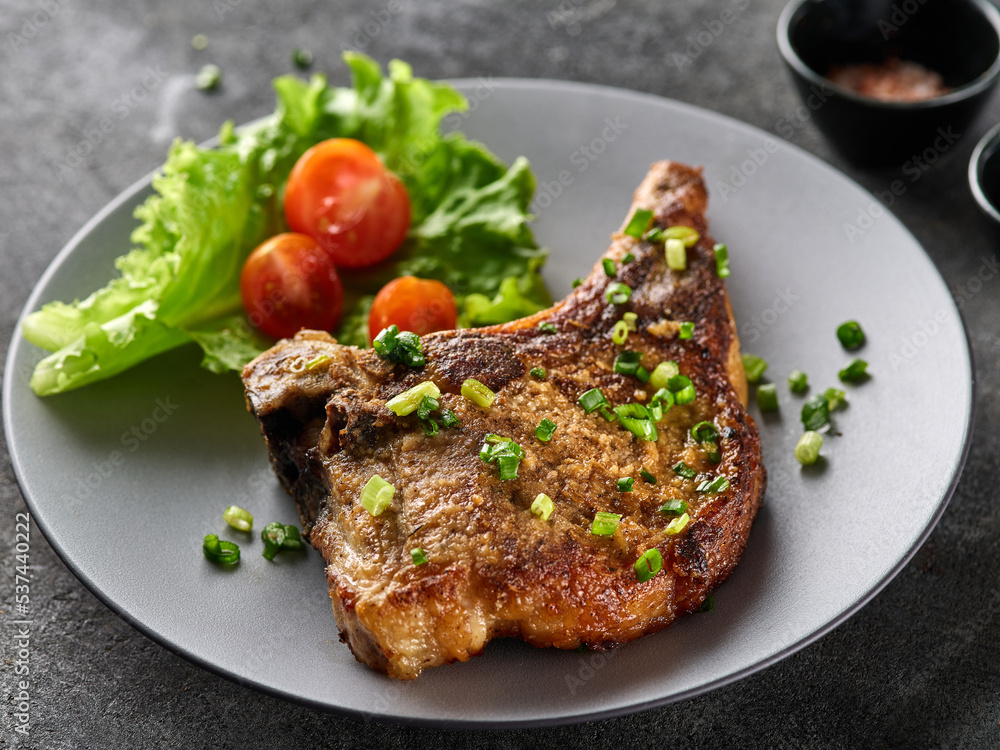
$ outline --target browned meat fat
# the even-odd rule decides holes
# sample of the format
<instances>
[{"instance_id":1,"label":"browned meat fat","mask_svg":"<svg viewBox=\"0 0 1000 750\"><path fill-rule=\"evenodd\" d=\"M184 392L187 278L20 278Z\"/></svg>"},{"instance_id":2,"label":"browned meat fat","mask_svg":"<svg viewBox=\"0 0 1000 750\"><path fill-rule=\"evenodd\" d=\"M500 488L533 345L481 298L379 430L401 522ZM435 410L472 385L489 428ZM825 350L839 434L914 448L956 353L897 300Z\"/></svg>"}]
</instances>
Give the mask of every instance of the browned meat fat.
<instances>
[{"instance_id":1,"label":"browned meat fat","mask_svg":"<svg viewBox=\"0 0 1000 750\"><path fill-rule=\"evenodd\" d=\"M709 592L730 574L742 554L766 484L757 427L745 410L746 386L735 328L724 284L719 278L705 219L706 193L699 169L667 161L654 164L635 194L633 207L653 210L657 227L687 225L701 232L701 240L687 251L688 269L674 272L666 266L663 246L616 234L605 256L619 264L616 278L608 278L599 262L570 297L536 316L497 326L435 333L422 338L428 364L419 370L381 360L373 351L341 346L327 334L308 330L281 342L249 364L243 372L249 407L260 423L277 476L296 500L307 539L323 554L334 612L342 637L360 661L395 678L411 679L428 667L470 659L494 636L515 636L541 647L606 649L663 628L680 615L699 609ZM670 409L660 423L657 442L644 441L576 403L583 391L599 386L612 405L647 401L654 390L633 376L614 373L613 360L623 348L643 353L642 365L651 372L659 361L675 360L698 389L695 402ZM427 379L442 390L441 403L461 418L461 426L427 438L414 415L398 418L385 407L390 398ZM484 438L491 433L511 438L526 451L516 479L501 482L496 465L479 460ZM360 504L361 489L376 473L397 488L391 507L373 518ZM715 464L689 433L691 426L706 419L718 428L721 461ZM493 407L483 410L459 395L462 383L473 376L497 392ZM685 499L691 523L676 536L666 530L674 517L658 512L666 499ZM663 569L649 581L639 582L633 564L654 546L662 555ZM599 510L620 514L622 520L613 536L592 535L591 523ZM638 315L624 348L611 341L613 326L627 310ZM634 289L626 305L609 305L604 292L616 281ZM550 496L556 509L545 522L528 510L539 492ZM535 428L544 417L559 425L550 443L536 440ZM702 481L719 476L728 477L729 487L720 493L697 492ZM681 460L698 473L689 480L671 470ZM636 478L633 492L619 492L615 483L622 477ZM423 548L429 562L415 566L409 550ZM695 322L693 338L679 339L679 325ZM309 371L304 365L323 354L329 365ZM547 370L544 380L528 374L536 366ZM657 479L655 485L639 478L643 468ZM556 334L539 330L542 321L555 325Z\"/></svg>"}]
</instances>

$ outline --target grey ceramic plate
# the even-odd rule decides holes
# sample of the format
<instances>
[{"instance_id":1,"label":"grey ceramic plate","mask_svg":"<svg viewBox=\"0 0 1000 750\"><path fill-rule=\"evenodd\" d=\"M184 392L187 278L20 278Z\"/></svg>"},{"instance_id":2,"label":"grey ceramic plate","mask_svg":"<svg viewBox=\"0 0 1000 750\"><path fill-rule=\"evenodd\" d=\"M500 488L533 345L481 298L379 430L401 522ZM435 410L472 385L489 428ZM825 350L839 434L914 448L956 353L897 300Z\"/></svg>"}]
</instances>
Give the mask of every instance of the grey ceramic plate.
<instances>
[{"instance_id":1,"label":"grey ceramic plate","mask_svg":"<svg viewBox=\"0 0 1000 750\"><path fill-rule=\"evenodd\" d=\"M319 556L315 551L264 561L258 540L247 544L238 570L222 571L201 557L201 539L212 531L239 542L240 534L226 530L220 512L232 502L251 509L260 521L295 521L292 504L272 477L256 425L245 411L239 379L204 373L193 348L175 351L105 383L42 401L31 394L26 380L41 353L16 336L4 381L5 427L13 464L37 526L75 574L113 610L159 643L236 681L318 707L414 723L459 726L539 725L611 716L683 699L739 679L802 648L856 611L900 570L939 518L960 472L970 431L973 384L967 340L949 292L920 246L891 215L880 215L856 233L845 230L874 204L870 195L816 158L741 123L679 103L605 88L540 81L462 82L475 108L452 122L508 160L525 153L539 178L537 235L553 251L545 276L556 296L595 262L629 205L631 193L653 159L669 158L705 166L713 234L730 245L733 272L728 284L745 349L765 357L780 394L781 414L759 419L769 475L767 496L741 565L716 594L716 608L605 655L538 650L513 640L491 643L482 657L431 671L411 683L393 682L358 664L337 637ZM870 339L860 354L871 362L872 381L849 389L850 407L835 418L840 436L827 438L825 467L803 471L793 460L801 399L789 395L783 381L793 367L808 370L815 391L837 384L837 372L850 358L833 333L849 317L862 321ZM148 194L145 180L114 201L73 239L45 274L26 307L81 296L107 281L114 257L126 250L133 207Z\"/></svg>"}]
</instances>

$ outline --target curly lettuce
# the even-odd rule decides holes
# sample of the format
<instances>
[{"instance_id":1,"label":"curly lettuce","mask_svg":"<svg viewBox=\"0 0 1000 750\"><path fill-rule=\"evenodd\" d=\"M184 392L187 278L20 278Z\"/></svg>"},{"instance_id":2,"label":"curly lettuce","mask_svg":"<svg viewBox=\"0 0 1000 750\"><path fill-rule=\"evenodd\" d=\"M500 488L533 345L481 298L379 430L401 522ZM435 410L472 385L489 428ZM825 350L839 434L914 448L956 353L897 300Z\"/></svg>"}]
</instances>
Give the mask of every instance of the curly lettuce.
<instances>
[{"instance_id":1,"label":"curly lettuce","mask_svg":"<svg viewBox=\"0 0 1000 750\"><path fill-rule=\"evenodd\" d=\"M456 293L463 327L502 322L536 312L552 302L538 273L545 257L527 225L535 180L523 157L507 167L484 147L458 133L440 135L440 123L447 114L468 108L466 99L450 86L414 77L408 64L391 61L386 76L375 61L357 53L344 53L354 81L352 87L331 87L321 74L307 82L289 75L274 80L278 106L271 116L239 130L225 123L216 148L202 148L190 142L175 141L161 171L153 179L154 194L134 211L140 223L131 236L133 250L115 260L118 276L83 300L50 303L26 317L22 330L26 340L53 353L39 361L30 383L36 393L43 396L70 390L115 375L163 351L194 341L204 350L203 366L215 372L237 370L271 344L246 321L239 294L239 275L247 254L264 239L286 230L280 198L291 167L306 149L330 137L349 137L365 141L405 183L412 202L412 225L402 248L388 261L371 270L342 273L347 296L338 341L359 346L367 345L367 315L373 295L391 278L406 274L443 281Z\"/></svg>"}]
</instances>

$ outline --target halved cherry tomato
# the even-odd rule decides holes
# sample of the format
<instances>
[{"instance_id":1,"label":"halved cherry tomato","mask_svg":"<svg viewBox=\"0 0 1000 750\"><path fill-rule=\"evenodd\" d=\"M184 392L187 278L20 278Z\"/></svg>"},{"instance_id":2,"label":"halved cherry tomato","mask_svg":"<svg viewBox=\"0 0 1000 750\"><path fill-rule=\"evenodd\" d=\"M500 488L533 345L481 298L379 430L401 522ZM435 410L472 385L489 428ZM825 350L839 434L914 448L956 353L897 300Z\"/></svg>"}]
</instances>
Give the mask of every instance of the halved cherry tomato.
<instances>
[{"instance_id":1,"label":"halved cherry tomato","mask_svg":"<svg viewBox=\"0 0 1000 750\"><path fill-rule=\"evenodd\" d=\"M246 260L242 270L240 284L241 297L251 323L265 333L275 338L291 337L302 328L331 331L340 320L343 300L342 284L332 260L316 240L303 234L287 233L275 236L256 247Z\"/></svg>"},{"instance_id":2,"label":"halved cherry tomato","mask_svg":"<svg viewBox=\"0 0 1000 750\"><path fill-rule=\"evenodd\" d=\"M445 284L435 280L418 279L412 276L402 276L388 283L376 295L369 316L369 341L373 340L383 329L395 323L401 331L412 331L420 336L434 331L454 329L457 322L457 309L454 296Z\"/></svg>"},{"instance_id":3,"label":"halved cherry tomato","mask_svg":"<svg viewBox=\"0 0 1000 750\"><path fill-rule=\"evenodd\" d=\"M330 254L338 267L357 268L372 265L390 256L403 242L411 221L410 200L403 183L385 167L375 152L362 142L345 138L335 138L321 142L304 153L293 167L285 189L284 206L286 220L291 230L313 236Z\"/></svg>"}]
</instances>

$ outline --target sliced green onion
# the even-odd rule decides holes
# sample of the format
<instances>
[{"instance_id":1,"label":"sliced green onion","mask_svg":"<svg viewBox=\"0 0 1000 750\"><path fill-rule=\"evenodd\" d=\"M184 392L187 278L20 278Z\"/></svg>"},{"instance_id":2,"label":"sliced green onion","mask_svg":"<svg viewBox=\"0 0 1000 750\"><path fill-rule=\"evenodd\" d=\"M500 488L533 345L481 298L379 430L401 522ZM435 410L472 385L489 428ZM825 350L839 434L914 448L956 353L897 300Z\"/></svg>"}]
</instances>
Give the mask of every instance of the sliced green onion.
<instances>
[{"instance_id":1,"label":"sliced green onion","mask_svg":"<svg viewBox=\"0 0 1000 750\"><path fill-rule=\"evenodd\" d=\"M614 260L610 258L603 258L602 263L603 269L607 277L612 277L616 276L616 265Z\"/></svg>"},{"instance_id":2,"label":"sliced green onion","mask_svg":"<svg viewBox=\"0 0 1000 750\"><path fill-rule=\"evenodd\" d=\"M756 395L758 406L762 412L778 410L779 406L776 385L772 383L766 384L759 384Z\"/></svg>"},{"instance_id":3,"label":"sliced green onion","mask_svg":"<svg viewBox=\"0 0 1000 750\"><path fill-rule=\"evenodd\" d=\"M616 421L617 417L611 412L608 405L603 405L599 407L599 412L602 417L608 422L612 422Z\"/></svg>"},{"instance_id":4,"label":"sliced green onion","mask_svg":"<svg viewBox=\"0 0 1000 750\"><path fill-rule=\"evenodd\" d=\"M695 325L693 322L681 322L678 335L680 339L691 339L694 331Z\"/></svg>"},{"instance_id":5,"label":"sliced green onion","mask_svg":"<svg viewBox=\"0 0 1000 750\"><path fill-rule=\"evenodd\" d=\"M481 382L473 378L469 378L464 381L461 388L461 395L478 406L485 409L489 408L493 403L497 395Z\"/></svg>"},{"instance_id":6,"label":"sliced green onion","mask_svg":"<svg viewBox=\"0 0 1000 750\"><path fill-rule=\"evenodd\" d=\"M220 85L222 78L222 72L220 68L213 64L206 64L198 72L195 79L196 89L203 91L211 91L216 89Z\"/></svg>"},{"instance_id":7,"label":"sliced green onion","mask_svg":"<svg viewBox=\"0 0 1000 750\"><path fill-rule=\"evenodd\" d=\"M692 426L689 431L692 438L698 443L711 442L718 442L719 434L717 429L714 423L710 421L701 421Z\"/></svg>"},{"instance_id":8,"label":"sliced green onion","mask_svg":"<svg viewBox=\"0 0 1000 750\"><path fill-rule=\"evenodd\" d=\"M634 485L634 477L624 477L618 479L616 483L616 487L619 492L632 492Z\"/></svg>"},{"instance_id":9,"label":"sliced green onion","mask_svg":"<svg viewBox=\"0 0 1000 750\"><path fill-rule=\"evenodd\" d=\"M549 442L558 426L553 422L547 418L543 418L536 428L535 433L536 438L543 442Z\"/></svg>"},{"instance_id":10,"label":"sliced green onion","mask_svg":"<svg viewBox=\"0 0 1000 750\"><path fill-rule=\"evenodd\" d=\"M768 366L767 362L756 355L744 353L741 357L747 380L750 383L757 383L761 378Z\"/></svg>"},{"instance_id":11,"label":"sliced green onion","mask_svg":"<svg viewBox=\"0 0 1000 750\"><path fill-rule=\"evenodd\" d=\"M622 257L622 264L628 264L634 261L635 257L631 252Z\"/></svg>"},{"instance_id":12,"label":"sliced green onion","mask_svg":"<svg viewBox=\"0 0 1000 750\"><path fill-rule=\"evenodd\" d=\"M609 512L597 512L593 520L591 528L591 534L599 536L610 536L614 534L618 526L622 515Z\"/></svg>"},{"instance_id":13,"label":"sliced green onion","mask_svg":"<svg viewBox=\"0 0 1000 750\"><path fill-rule=\"evenodd\" d=\"M677 474L687 479L694 479L697 475L698 472L682 461L672 467L672 470Z\"/></svg>"},{"instance_id":14,"label":"sliced green onion","mask_svg":"<svg viewBox=\"0 0 1000 750\"><path fill-rule=\"evenodd\" d=\"M659 389L666 388L670 379L679 374L679 367L676 362L667 360L659 363L654 369L650 377L650 383L654 388Z\"/></svg>"},{"instance_id":15,"label":"sliced green onion","mask_svg":"<svg viewBox=\"0 0 1000 750\"><path fill-rule=\"evenodd\" d=\"M410 553L412 561L415 566L426 564L428 561L425 551L421 547L417 547L410 550Z\"/></svg>"},{"instance_id":16,"label":"sliced green onion","mask_svg":"<svg viewBox=\"0 0 1000 750\"><path fill-rule=\"evenodd\" d=\"M830 387L823 393L823 397L827 400L828 405L828 409L831 413L842 405L846 403L846 395L845 391Z\"/></svg>"},{"instance_id":17,"label":"sliced green onion","mask_svg":"<svg viewBox=\"0 0 1000 750\"><path fill-rule=\"evenodd\" d=\"M410 367L418 368L426 365L426 358L422 352L422 344L419 337L415 333L407 331L401 333L397 325L393 324L381 331L372 342L372 347L381 359L404 364Z\"/></svg>"},{"instance_id":18,"label":"sliced green onion","mask_svg":"<svg viewBox=\"0 0 1000 750\"><path fill-rule=\"evenodd\" d=\"M674 404L674 394L667 388L660 388L654 394L651 399L647 408L654 422L660 421L665 413L670 410Z\"/></svg>"},{"instance_id":19,"label":"sliced green onion","mask_svg":"<svg viewBox=\"0 0 1000 750\"><path fill-rule=\"evenodd\" d=\"M418 422L426 436L433 437L437 435L439 431L439 426L435 420L431 419L422 420Z\"/></svg>"},{"instance_id":20,"label":"sliced green onion","mask_svg":"<svg viewBox=\"0 0 1000 750\"><path fill-rule=\"evenodd\" d=\"M505 481L517 478L517 473L520 460L525 457L526 453L521 447L511 440L498 435L488 435L480 452L480 459L486 463L495 462L498 467L500 479Z\"/></svg>"},{"instance_id":21,"label":"sliced green onion","mask_svg":"<svg viewBox=\"0 0 1000 750\"><path fill-rule=\"evenodd\" d=\"M499 455L497 459L500 479L505 481L517 478L520 459L516 456L512 455Z\"/></svg>"},{"instance_id":22,"label":"sliced green onion","mask_svg":"<svg viewBox=\"0 0 1000 750\"><path fill-rule=\"evenodd\" d=\"M643 354L639 352L625 350L619 353L614 361L613 368L615 373L627 375L635 375L639 367Z\"/></svg>"},{"instance_id":23,"label":"sliced green onion","mask_svg":"<svg viewBox=\"0 0 1000 750\"><path fill-rule=\"evenodd\" d=\"M310 360L306 363L305 368L308 372L319 368L330 362L331 358L325 354L321 354Z\"/></svg>"},{"instance_id":24,"label":"sliced green onion","mask_svg":"<svg viewBox=\"0 0 1000 750\"><path fill-rule=\"evenodd\" d=\"M678 239L682 241L686 247L691 247L699 241L700 235L694 228L686 226L673 226L665 230L665 237L668 239Z\"/></svg>"},{"instance_id":25,"label":"sliced green onion","mask_svg":"<svg viewBox=\"0 0 1000 750\"><path fill-rule=\"evenodd\" d=\"M677 375L668 380L668 388L674 395L675 404L680 405L690 403L695 400L696 392L693 383L687 376L681 375Z\"/></svg>"},{"instance_id":26,"label":"sliced green onion","mask_svg":"<svg viewBox=\"0 0 1000 750\"><path fill-rule=\"evenodd\" d=\"M578 277L573 280L571 284L572 288L575 289L581 285L582 285L583 281L583 279Z\"/></svg>"},{"instance_id":27,"label":"sliced green onion","mask_svg":"<svg viewBox=\"0 0 1000 750\"><path fill-rule=\"evenodd\" d=\"M238 545L232 542L219 539L217 535L213 534L209 534L204 537L203 544L203 553L206 558L212 562L222 565L232 565L238 563L240 558L240 551Z\"/></svg>"},{"instance_id":28,"label":"sliced green onion","mask_svg":"<svg viewBox=\"0 0 1000 750\"><path fill-rule=\"evenodd\" d=\"M603 393L599 388L594 388L585 392L579 397L578 402L584 409L587 414L591 413L601 407L610 405Z\"/></svg>"},{"instance_id":29,"label":"sliced green onion","mask_svg":"<svg viewBox=\"0 0 1000 750\"><path fill-rule=\"evenodd\" d=\"M640 475L647 483L654 484L658 483L656 477L643 467L640 471Z\"/></svg>"},{"instance_id":30,"label":"sliced green onion","mask_svg":"<svg viewBox=\"0 0 1000 750\"><path fill-rule=\"evenodd\" d=\"M806 373L797 369L792 371L788 377L788 383L790 391L797 394L804 393L808 388L808 377Z\"/></svg>"},{"instance_id":31,"label":"sliced green onion","mask_svg":"<svg viewBox=\"0 0 1000 750\"><path fill-rule=\"evenodd\" d=\"M665 534L671 536L679 534L687 527L690 522L690 517L686 512L681 515L670 522L664 529Z\"/></svg>"},{"instance_id":32,"label":"sliced green onion","mask_svg":"<svg viewBox=\"0 0 1000 750\"><path fill-rule=\"evenodd\" d=\"M548 334L553 334L558 332L556 325L550 322L543 322L538 325L538 329L542 332Z\"/></svg>"},{"instance_id":33,"label":"sliced green onion","mask_svg":"<svg viewBox=\"0 0 1000 750\"><path fill-rule=\"evenodd\" d=\"M638 403L629 403L614 407L614 412L622 426L636 437L651 442L656 442L658 438L658 432L647 407Z\"/></svg>"},{"instance_id":34,"label":"sliced green onion","mask_svg":"<svg viewBox=\"0 0 1000 750\"><path fill-rule=\"evenodd\" d=\"M704 601L697 612L701 613L706 613L711 612L714 608L714 594L709 594Z\"/></svg>"},{"instance_id":35,"label":"sliced green onion","mask_svg":"<svg viewBox=\"0 0 1000 750\"><path fill-rule=\"evenodd\" d=\"M807 431L814 431L819 429L828 423L829 419L829 403L825 395L817 394L806 401L801 410L801 420L804 426Z\"/></svg>"},{"instance_id":36,"label":"sliced green onion","mask_svg":"<svg viewBox=\"0 0 1000 750\"><path fill-rule=\"evenodd\" d=\"M667 239L665 245L665 252L667 265L671 270L680 271L686 270L687 265L687 258L686 249L683 241L676 239Z\"/></svg>"},{"instance_id":37,"label":"sliced green onion","mask_svg":"<svg viewBox=\"0 0 1000 750\"><path fill-rule=\"evenodd\" d=\"M417 410L425 397L429 396L436 399L441 395L440 389L431 381L425 381L399 394L386 402L386 407L397 416L406 416Z\"/></svg>"},{"instance_id":38,"label":"sliced green onion","mask_svg":"<svg viewBox=\"0 0 1000 750\"><path fill-rule=\"evenodd\" d=\"M460 426L461 422L452 410L446 408L441 410L439 417L441 420L442 425L445 429Z\"/></svg>"},{"instance_id":39,"label":"sliced green onion","mask_svg":"<svg viewBox=\"0 0 1000 750\"><path fill-rule=\"evenodd\" d=\"M639 366L636 371L635 376L643 383L647 383L649 379L650 375L648 371L643 367Z\"/></svg>"},{"instance_id":40,"label":"sliced green onion","mask_svg":"<svg viewBox=\"0 0 1000 750\"><path fill-rule=\"evenodd\" d=\"M665 242L666 234L663 229L655 226L651 228L644 234L642 239L650 243L656 244Z\"/></svg>"},{"instance_id":41,"label":"sliced green onion","mask_svg":"<svg viewBox=\"0 0 1000 750\"><path fill-rule=\"evenodd\" d=\"M633 290L627 285L620 282L616 282L609 285L606 291L605 296L606 301L614 305L624 305L630 298Z\"/></svg>"},{"instance_id":42,"label":"sliced green onion","mask_svg":"<svg viewBox=\"0 0 1000 750\"><path fill-rule=\"evenodd\" d=\"M373 517L381 515L390 505L395 492L395 487L376 474L371 477L363 488L361 495L361 506Z\"/></svg>"},{"instance_id":43,"label":"sliced green onion","mask_svg":"<svg viewBox=\"0 0 1000 750\"><path fill-rule=\"evenodd\" d=\"M629 331L637 331L637 324L638 316L635 312L627 311L622 314L622 321L624 321L627 326Z\"/></svg>"},{"instance_id":44,"label":"sliced green onion","mask_svg":"<svg viewBox=\"0 0 1000 750\"><path fill-rule=\"evenodd\" d=\"M265 559L272 560L276 554L280 551L285 541L286 537L285 525L278 522L271 522L261 531L261 538L265 545L262 555Z\"/></svg>"},{"instance_id":45,"label":"sliced green onion","mask_svg":"<svg viewBox=\"0 0 1000 750\"><path fill-rule=\"evenodd\" d=\"M537 366L532 368L529 372L529 374L541 380L545 379L547 374L545 369L539 366Z\"/></svg>"},{"instance_id":46,"label":"sliced green onion","mask_svg":"<svg viewBox=\"0 0 1000 750\"><path fill-rule=\"evenodd\" d=\"M292 62L298 69L307 69L312 63L314 58L312 52L306 49L298 48L292 52Z\"/></svg>"},{"instance_id":47,"label":"sliced green onion","mask_svg":"<svg viewBox=\"0 0 1000 750\"><path fill-rule=\"evenodd\" d=\"M429 420L432 413L440 408L440 403L437 398L430 396L424 396L417 408L416 412L419 419L422 420Z\"/></svg>"},{"instance_id":48,"label":"sliced green onion","mask_svg":"<svg viewBox=\"0 0 1000 750\"><path fill-rule=\"evenodd\" d=\"M729 488L730 483L727 477L720 475L710 479L707 478L702 481L696 489L697 492L714 494L722 492Z\"/></svg>"},{"instance_id":49,"label":"sliced green onion","mask_svg":"<svg viewBox=\"0 0 1000 750\"><path fill-rule=\"evenodd\" d=\"M623 232L626 235L637 238L641 238L651 222L653 217L653 212L649 210L640 208L635 211Z\"/></svg>"},{"instance_id":50,"label":"sliced green onion","mask_svg":"<svg viewBox=\"0 0 1000 750\"><path fill-rule=\"evenodd\" d=\"M794 457L804 466L813 464L818 460L821 448L823 444L823 436L817 432L813 431L806 431L799 440L794 450Z\"/></svg>"},{"instance_id":51,"label":"sliced green onion","mask_svg":"<svg viewBox=\"0 0 1000 750\"><path fill-rule=\"evenodd\" d=\"M223 517L227 524L236 529L242 531L250 531L254 520L252 514L240 507L235 505L231 505L223 512Z\"/></svg>"},{"instance_id":52,"label":"sliced green onion","mask_svg":"<svg viewBox=\"0 0 1000 750\"><path fill-rule=\"evenodd\" d=\"M681 515L687 511L688 507L688 504L684 499L668 499L659 509L660 514L677 516Z\"/></svg>"},{"instance_id":53,"label":"sliced green onion","mask_svg":"<svg viewBox=\"0 0 1000 750\"><path fill-rule=\"evenodd\" d=\"M719 278L726 278L730 276L730 271L728 259L728 250L726 244L715 244L713 249L715 256L717 274Z\"/></svg>"},{"instance_id":54,"label":"sliced green onion","mask_svg":"<svg viewBox=\"0 0 1000 750\"><path fill-rule=\"evenodd\" d=\"M662 568L662 555L655 547L648 550L636 560L634 567L638 581L641 583L649 580L655 576Z\"/></svg>"},{"instance_id":55,"label":"sliced green onion","mask_svg":"<svg viewBox=\"0 0 1000 750\"><path fill-rule=\"evenodd\" d=\"M302 548L303 544L299 530L296 526L290 525L284 525L285 537L281 549L284 550L297 550Z\"/></svg>"},{"instance_id":56,"label":"sliced green onion","mask_svg":"<svg viewBox=\"0 0 1000 750\"><path fill-rule=\"evenodd\" d=\"M554 511L554 505L551 497L544 493L539 493L531 504L530 509L531 513L537 516L543 521L547 521Z\"/></svg>"},{"instance_id":57,"label":"sliced green onion","mask_svg":"<svg viewBox=\"0 0 1000 750\"><path fill-rule=\"evenodd\" d=\"M852 383L863 381L869 377L867 370L868 362L861 359L854 359L848 366L838 372L838 376L841 381Z\"/></svg>"},{"instance_id":58,"label":"sliced green onion","mask_svg":"<svg viewBox=\"0 0 1000 750\"><path fill-rule=\"evenodd\" d=\"M624 320L620 320L615 323L611 337L613 342L618 345L624 345L627 339L629 332L628 324Z\"/></svg>"},{"instance_id":59,"label":"sliced green onion","mask_svg":"<svg viewBox=\"0 0 1000 750\"><path fill-rule=\"evenodd\" d=\"M837 329L836 333L839 340L844 347L849 350L858 348L865 343L866 337L860 325L857 321L851 320L840 325Z\"/></svg>"}]
</instances>

